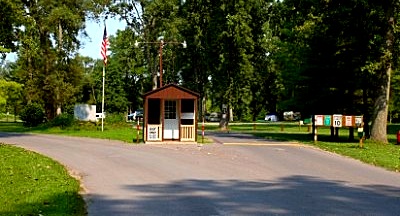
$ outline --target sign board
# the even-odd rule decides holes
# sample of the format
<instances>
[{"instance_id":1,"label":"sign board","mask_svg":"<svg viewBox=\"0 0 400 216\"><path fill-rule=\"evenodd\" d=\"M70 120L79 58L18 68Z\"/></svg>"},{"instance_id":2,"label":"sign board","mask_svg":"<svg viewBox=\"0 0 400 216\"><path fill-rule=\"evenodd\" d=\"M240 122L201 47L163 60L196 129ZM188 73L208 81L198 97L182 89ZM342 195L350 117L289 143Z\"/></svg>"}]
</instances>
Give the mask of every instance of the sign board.
<instances>
[{"instance_id":1,"label":"sign board","mask_svg":"<svg viewBox=\"0 0 400 216\"><path fill-rule=\"evenodd\" d=\"M357 127L361 127L362 125L363 120L363 116L355 116L355 124Z\"/></svg>"},{"instance_id":2,"label":"sign board","mask_svg":"<svg viewBox=\"0 0 400 216\"><path fill-rule=\"evenodd\" d=\"M353 116L345 116L345 126L349 127L353 127Z\"/></svg>"},{"instance_id":3,"label":"sign board","mask_svg":"<svg viewBox=\"0 0 400 216\"><path fill-rule=\"evenodd\" d=\"M158 137L158 126L154 127L150 126L148 128L148 140L156 140L160 139Z\"/></svg>"},{"instance_id":4,"label":"sign board","mask_svg":"<svg viewBox=\"0 0 400 216\"><path fill-rule=\"evenodd\" d=\"M181 119L194 119L194 115L195 117L194 113L181 113Z\"/></svg>"},{"instance_id":5,"label":"sign board","mask_svg":"<svg viewBox=\"0 0 400 216\"><path fill-rule=\"evenodd\" d=\"M96 115L96 105L80 104L76 104L74 107L74 117L79 120L82 121L90 121L94 122L97 120Z\"/></svg>"},{"instance_id":6,"label":"sign board","mask_svg":"<svg viewBox=\"0 0 400 216\"><path fill-rule=\"evenodd\" d=\"M333 115L333 127L342 127L342 115L339 115L335 114L337 115Z\"/></svg>"},{"instance_id":7,"label":"sign board","mask_svg":"<svg viewBox=\"0 0 400 216\"><path fill-rule=\"evenodd\" d=\"M332 120L331 115L325 115L324 118L324 126L331 126L332 124Z\"/></svg>"},{"instance_id":8,"label":"sign board","mask_svg":"<svg viewBox=\"0 0 400 216\"><path fill-rule=\"evenodd\" d=\"M315 115L315 125L318 126L323 126L323 117L325 116L321 115Z\"/></svg>"}]
</instances>

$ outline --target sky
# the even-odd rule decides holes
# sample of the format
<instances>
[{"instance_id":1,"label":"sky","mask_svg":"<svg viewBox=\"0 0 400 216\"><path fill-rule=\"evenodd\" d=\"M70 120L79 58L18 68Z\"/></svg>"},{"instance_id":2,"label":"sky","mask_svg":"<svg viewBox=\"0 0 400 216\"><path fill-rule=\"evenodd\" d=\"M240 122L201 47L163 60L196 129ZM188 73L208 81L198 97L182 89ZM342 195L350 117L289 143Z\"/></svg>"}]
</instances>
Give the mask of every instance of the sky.
<instances>
[{"instance_id":1,"label":"sky","mask_svg":"<svg viewBox=\"0 0 400 216\"><path fill-rule=\"evenodd\" d=\"M99 59L102 58L100 52L101 45L103 36L104 27L104 23L102 22L97 23L93 21L86 21L86 31L89 37L87 38L79 37L82 42L81 48L78 52L83 56L88 56L95 59ZM120 21L115 18L112 19L110 18L106 20L106 24L107 32L108 36L115 35L118 30L123 30L126 26L126 21Z\"/></svg>"},{"instance_id":2,"label":"sky","mask_svg":"<svg viewBox=\"0 0 400 216\"><path fill-rule=\"evenodd\" d=\"M82 43L79 52L82 56L88 56L94 59L101 59L102 57L100 53L101 45L103 36L104 28L104 22L97 23L93 21L86 21L86 31L88 35L88 38L85 38L79 35L79 39ZM126 21L120 21L115 18L110 18L106 20L107 32L108 36L116 34L117 30L123 30L126 25ZM6 60L11 61L16 61L16 53L12 53L8 54Z\"/></svg>"}]
</instances>

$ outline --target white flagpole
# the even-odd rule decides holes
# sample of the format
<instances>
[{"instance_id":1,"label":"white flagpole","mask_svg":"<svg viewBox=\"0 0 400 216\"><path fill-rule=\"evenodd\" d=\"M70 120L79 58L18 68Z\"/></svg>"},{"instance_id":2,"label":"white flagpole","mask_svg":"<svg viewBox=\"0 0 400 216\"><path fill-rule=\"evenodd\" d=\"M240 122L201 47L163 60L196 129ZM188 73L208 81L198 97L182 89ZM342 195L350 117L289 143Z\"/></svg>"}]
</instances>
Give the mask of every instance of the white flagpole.
<instances>
[{"instance_id":1,"label":"white flagpole","mask_svg":"<svg viewBox=\"0 0 400 216\"><path fill-rule=\"evenodd\" d=\"M103 65L102 83L102 119L101 117L102 121L102 133L104 129L104 101L105 89L104 91L105 85L105 65Z\"/></svg>"}]
</instances>

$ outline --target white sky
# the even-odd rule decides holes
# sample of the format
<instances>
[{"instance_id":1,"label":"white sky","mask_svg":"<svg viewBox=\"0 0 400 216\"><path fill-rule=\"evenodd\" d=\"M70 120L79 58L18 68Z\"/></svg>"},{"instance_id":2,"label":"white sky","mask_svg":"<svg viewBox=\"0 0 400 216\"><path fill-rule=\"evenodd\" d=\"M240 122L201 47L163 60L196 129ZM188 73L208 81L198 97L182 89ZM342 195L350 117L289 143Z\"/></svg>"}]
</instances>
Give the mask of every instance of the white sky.
<instances>
[{"instance_id":1,"label":"white sky","mask_svg":"<svg viewBox=\"0 0 400 216\"><path fill-rule=\"evenodd\" d=\"M98 23L91 21L87 21L86 24L86 31L89 37L90 38L80 38L81 42L82 40L81 48L79 51L80 54L84 56L88 56L95 59L99 59L102 58L100 52L103 34L104 28L104 22L102 21ZM114 18L112 19L110 18L106 20L106 22L107 32L108 36L116 34L117 30L121 30L125 29L126 25L126 21L119 21L118 19Z\"/></svg>"},{"instance_id":2,"label":"white sky","mask_svg":"<svg viewBox=\"0 0 400 216\"><path fill-rule=\"evenodd\" d=\"M98 23L91 21L86 21L86 31L89 38L79 37L82 43L79 52L82 56L88 56L94 59L101 59L102 57L100 53L101 46L104 28L104 22L102 21ZM107 32L108 36L116 34L117 30L123 30L126 25L126 21L120 21L115 18L112 19L110 18L106 20ZM11 61L16 61L16 53L12 53L8 54L6 60Z\"/></svg>"}]
</instances>

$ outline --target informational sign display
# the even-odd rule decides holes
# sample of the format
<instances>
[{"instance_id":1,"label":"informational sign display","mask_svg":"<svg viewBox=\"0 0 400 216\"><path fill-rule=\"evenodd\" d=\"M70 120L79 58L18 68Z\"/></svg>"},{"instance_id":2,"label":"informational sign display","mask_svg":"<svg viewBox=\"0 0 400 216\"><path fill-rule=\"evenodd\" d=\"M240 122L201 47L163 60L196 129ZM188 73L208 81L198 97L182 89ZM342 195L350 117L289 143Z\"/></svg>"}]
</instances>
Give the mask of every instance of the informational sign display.
<instances>
[{"instance_id":1,"label":"informational sign display","mask_svg":"<svg viewBox=\"0 0 400 216\"><path fill-rule=\"evenodd\" d=\"M335 114L337 115L333 115L333 127L342 127L342 115L339 115Z\"/></svg>"},{"instance_id":2,"label":"informational sign display","mask_svg":"<svg viewBox=\"0 0 400 216\"><path fill-rule=\"evenodd\" d=\"M354 126L353 125L353 116L345 116L345 126L350 127Z\"/></svg>"},{"instance_id":3,"label":"informational sign display","mask_svg":"<svg viewBox=\"0 0 400 216\"><path fill-rule=\"evenodd\" d=\"M363 116L355 116L355 124L357 127L361 127L362 125L363 120Z\"/></svg>"},{"instance_id":4,"label":"informational sign display","mask_svg":"<svg viewBox=\"0 0 400 216\"><path fill-rule=\"evenodd\" d=\"M318 126L323 126L323 117L325 116L321 115L315 115L315 125Z\"/></svg>"},{"instance_id":5,"label":"informational sign display","mask_svg":"<svg viewBox=\"0 0 400 216\"><path fill-rule=\"evenodd\" d=\"M325 115L324 118L324 126L331 126L332 124L332 120L331 115Z\"/></svg>"},{"instance_id":6,"label":"informational sign display","mask_svg":"<svg viewBox=\"0 0 400 216\"><path fill-rule=\"evenodd\" d=\"M158 140L158 127L153 127L149 126L148 129L148 140Z\"/></svg>"}]
</instances>

